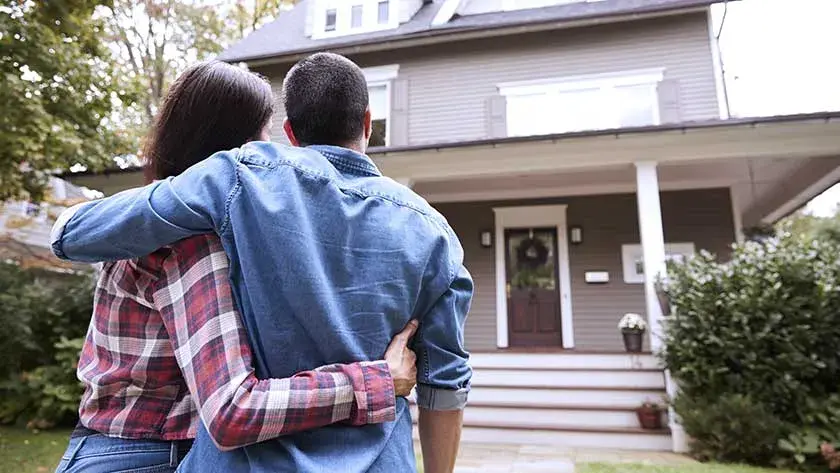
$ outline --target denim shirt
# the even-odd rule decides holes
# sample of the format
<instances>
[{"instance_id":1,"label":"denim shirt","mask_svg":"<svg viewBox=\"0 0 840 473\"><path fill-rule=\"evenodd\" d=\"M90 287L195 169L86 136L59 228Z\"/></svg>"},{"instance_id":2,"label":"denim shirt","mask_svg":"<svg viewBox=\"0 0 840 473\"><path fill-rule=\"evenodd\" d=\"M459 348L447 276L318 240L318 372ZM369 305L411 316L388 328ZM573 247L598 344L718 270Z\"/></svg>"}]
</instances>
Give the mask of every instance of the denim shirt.
<instances>
[{"instance_id":1,"label":"denim shirt","mask_svg":"<svg viewBox=\"0 0 840 473\"><path fill-rule=\"evenodd\" d=\"M219 234L230 259L230 277L255 355L257 377L280 378L328 364L381 359L388 342L413 317L421 322L412 347L418 355L418 405L430 410L455 410L464 408L472 372L464 345L463 330L473 291L472 279L463 265L463 249L449 224L427 202L407 188L382 175L368 157L343 148L324 146L297 148L256 141L234 150L218 153L175 177L68 209L55 224L52 236L53 252L63 259L90 262L135 258L191 235L212 232ZM219 451L203 428L198 434L196 444L179 471L215 472L244 471L415 472L411 417L406 399L399 398L394 422L358 427L335 425L227 452Z\"/></svg>"}]
</instances>

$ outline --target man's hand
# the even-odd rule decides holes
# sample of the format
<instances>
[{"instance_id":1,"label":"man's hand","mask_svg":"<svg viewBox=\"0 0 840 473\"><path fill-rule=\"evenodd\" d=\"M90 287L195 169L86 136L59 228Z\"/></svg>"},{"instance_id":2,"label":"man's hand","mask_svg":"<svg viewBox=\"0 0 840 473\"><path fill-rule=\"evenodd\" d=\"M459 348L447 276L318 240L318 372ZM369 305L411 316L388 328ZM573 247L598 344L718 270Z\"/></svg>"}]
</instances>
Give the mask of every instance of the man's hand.
<instances>
[{"instance_id":1,"label":"man's hand","mask_svg":"<svg viewBox=\"0 0 840 473\"><path fill-rule=\"evenodd\" d=\"M416 356L414 352L406 347L418 327L418 322L412 319L404 328L404 329L393 338L386 351L384 357L387 364L394 383L396 397L407 397L416 384L416 377L417 373L416 364Z\"/></svg>"}]
</instances>

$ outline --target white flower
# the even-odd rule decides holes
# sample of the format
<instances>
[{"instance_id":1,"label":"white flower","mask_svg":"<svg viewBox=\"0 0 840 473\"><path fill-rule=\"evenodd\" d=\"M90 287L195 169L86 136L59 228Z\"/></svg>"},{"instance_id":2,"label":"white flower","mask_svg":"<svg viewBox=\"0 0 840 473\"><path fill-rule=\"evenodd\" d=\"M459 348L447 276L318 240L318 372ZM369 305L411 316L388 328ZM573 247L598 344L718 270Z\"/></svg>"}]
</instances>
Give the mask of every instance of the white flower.
<instances>
[{"instance_id":1,"label":"white flower","mask_svg":"<svg viewBox=\"0 0 840 473\"><path fill-rule=\"evenodd\" d=\"M644 331L647 329L647 324L644 318L640 314L632 313L628 313L623 316L618 325L618 329L622 330Z\"/></svg>"}]
</instances>

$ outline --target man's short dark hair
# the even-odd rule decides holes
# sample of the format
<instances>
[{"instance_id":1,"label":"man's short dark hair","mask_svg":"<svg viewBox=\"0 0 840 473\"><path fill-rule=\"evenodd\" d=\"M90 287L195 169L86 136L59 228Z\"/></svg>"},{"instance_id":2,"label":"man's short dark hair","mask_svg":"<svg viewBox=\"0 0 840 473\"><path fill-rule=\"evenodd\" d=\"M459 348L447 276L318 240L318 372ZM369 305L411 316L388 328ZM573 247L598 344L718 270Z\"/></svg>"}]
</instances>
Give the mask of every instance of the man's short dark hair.
<instances>
[{"instance_id":1,"label":"man's short dark hair","mask_svg":"<svg viewBox=\"0 0 840 473\"><path fill-rule=\"evenodd\" d=\"M344 146L361 138L364 132L364 118L369 102L367 85L363 72L355 63L340 55L329 53L317 53L299 61L289 72L284 80L282 98L287 116L296 139L303 145L323 144Z\"/></svg>"}]
</instances>

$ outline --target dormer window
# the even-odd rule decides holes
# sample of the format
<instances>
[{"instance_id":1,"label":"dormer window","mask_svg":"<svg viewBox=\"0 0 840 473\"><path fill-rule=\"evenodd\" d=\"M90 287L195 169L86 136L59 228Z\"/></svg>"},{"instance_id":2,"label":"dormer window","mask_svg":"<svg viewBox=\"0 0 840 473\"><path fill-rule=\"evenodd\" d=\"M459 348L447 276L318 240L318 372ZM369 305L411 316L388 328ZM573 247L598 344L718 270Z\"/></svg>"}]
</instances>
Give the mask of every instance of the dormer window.
<instances>
[{"instance_id":1,"label":"dormer window","mask_svg":"<svg viewBox=\"0 0 840 473\"><path fill-rule=\"evenodd\" d=\"M388 0L378 1L377 9L378 15L378 24L383 25L388 24L389 20L390 10L390 1Z\"/></svg>"},{"instance_id":2,"label":"dormer window","mask_svg":"<svg viewBox=\"0 0 840 473\"><path fill-rule=\"evenodd\" d=\"M363 23L363 5L353 5L351 11L351 28L356 29L361 28Z\"/></svg>"},{"instance_id":3,"label":"dormer window","mask_svg":"<svg viewBox=\"0 0 840 473\"><path fill-rule=\"evenodd\" d=\"M329 9L326 11L325 26L325 31L335 31L337 22L337 13L336 9Z\"/></svg>"},{"instance_id":4,"label":"dormer window","mask_svg":"<svg viewBox=\"0 0 840 473\"><path fill-rule=\"evenodd\" d=\"M398 27L398 18L391 10L392 4L395 0L315 0L312 7L314 10L313 39L318 39L346 35L365 33Z\"/></svg>"}]
</instances>

